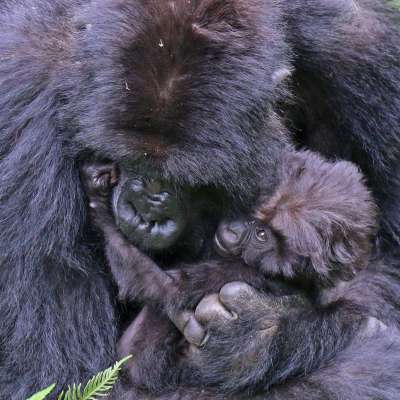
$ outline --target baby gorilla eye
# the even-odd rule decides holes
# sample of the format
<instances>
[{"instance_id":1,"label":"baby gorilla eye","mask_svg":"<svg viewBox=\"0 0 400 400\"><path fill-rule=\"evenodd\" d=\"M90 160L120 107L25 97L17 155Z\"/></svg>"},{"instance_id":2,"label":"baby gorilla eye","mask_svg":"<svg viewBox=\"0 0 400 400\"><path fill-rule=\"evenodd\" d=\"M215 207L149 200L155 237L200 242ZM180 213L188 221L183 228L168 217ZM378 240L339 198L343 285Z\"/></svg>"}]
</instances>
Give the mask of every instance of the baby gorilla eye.
<instances>
[{"instance_id":1,"label":"baby gorilla eye","mask_svg":"<svg viewBox=\"0 0 400 400\"><path fill-rule=\"evenodd\" d=\"M268 237L268 234L266 230L262 228L256 228L256 237L258 241L262 242L266 242Z\"/></svg>"}]
</instances>

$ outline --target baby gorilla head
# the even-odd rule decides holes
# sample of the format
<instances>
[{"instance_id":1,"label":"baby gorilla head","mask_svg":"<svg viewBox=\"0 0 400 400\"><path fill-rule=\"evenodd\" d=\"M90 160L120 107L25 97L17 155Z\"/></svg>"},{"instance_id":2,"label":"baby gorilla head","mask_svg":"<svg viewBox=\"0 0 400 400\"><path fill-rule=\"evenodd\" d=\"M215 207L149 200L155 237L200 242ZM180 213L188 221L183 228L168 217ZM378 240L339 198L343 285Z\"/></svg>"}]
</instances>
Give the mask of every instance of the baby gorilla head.
<instances>
[{"instance_id":1,"label":"baby gorilla head","mask_svg":"<svg viewBox=\"0 0 400 400\"><path fill-rule=\"evenodd\" d=\"M346 162L329 162L310 152L289 152L284 154L279 173L279 184L273 195L267 198L261 198L252 218L221 223L215 237L215 242L218 252L223 255L241 255L246 264L259 267L263 272L273 275L280 275L289 279L298 278L324 285L331 284L340 279L347 280L352 278L356 272L366 265L370 255L372 240L377 228L377 210L370 193L365 185L363 176L353 164Z\"/></svg>"}]
</instances>

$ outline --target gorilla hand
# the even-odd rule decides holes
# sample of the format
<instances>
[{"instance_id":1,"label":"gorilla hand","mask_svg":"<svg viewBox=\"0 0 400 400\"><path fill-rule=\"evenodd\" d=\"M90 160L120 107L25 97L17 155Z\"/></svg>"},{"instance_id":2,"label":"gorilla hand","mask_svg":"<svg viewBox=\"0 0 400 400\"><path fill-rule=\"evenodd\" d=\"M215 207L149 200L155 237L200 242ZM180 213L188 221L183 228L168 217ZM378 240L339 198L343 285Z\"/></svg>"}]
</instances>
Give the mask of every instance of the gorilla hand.
<instances>
[{"instance_id":1,"label":"gorilla hand","mask_svg":"<svg viewBox=\"0 0 400 400\"><path fill-rule=\"evenodd\" d=\"M94 162L86 162L81 168L81 180L89 200L90 212L93 221L99 228L103 229L107 226L113 225L113 220L109 205L112 188L118 183L118 172L116 164L96 161Z\"/></svg>"},{"instance_id":2,"label":"gorilla hand","mask_svg":"<svg viewBox=\"0 0 400 400\"><path fill-rule=\"evenodd\" d=\"M87 194L91 200L103 201L107 199L113 186L117 185L118 177L118 172L115 164L96 161L94 162L86 162L81 168L81 179Z\"/></svg>"},{"instance_id":3,"label":"gorilla hand","mask_svg":"<svg viewBox=\"0 0 400 400\"><path fill-rule=\"evenodd\" d=\"M184 372L184 379L188 384L216 387L220 390L230 393L259 385L268 386L272 381L279 378L271 376L280 362L282 344L279 337L280 324L288 315L288 310L300 301L298 296L273 297L257 291L247 284L240 282L233 282L225 285L218 294L207 296L198 305L195 312L196 320L205 327L207 333L205 337L196 337L194 341L203 343L200 347L192 345L187 358L187 367ZM185 339L193 342L195 332Z\"/></svg>"},{"instance_id":4,"label":"gorilla hand","mask_svg":"<svg viewBox=\"0 0 400 400\"><path fill-rule=\"evenodd\" d=\"M187 225L187 217L184 205L185 203L170 186L164 182L153 180L145 180L138 177L123 175L113 194L113 209L118 227L128 239L142 249L163 250L172 246L178 239L184 231Z\"/></svg>"}]
</instances>

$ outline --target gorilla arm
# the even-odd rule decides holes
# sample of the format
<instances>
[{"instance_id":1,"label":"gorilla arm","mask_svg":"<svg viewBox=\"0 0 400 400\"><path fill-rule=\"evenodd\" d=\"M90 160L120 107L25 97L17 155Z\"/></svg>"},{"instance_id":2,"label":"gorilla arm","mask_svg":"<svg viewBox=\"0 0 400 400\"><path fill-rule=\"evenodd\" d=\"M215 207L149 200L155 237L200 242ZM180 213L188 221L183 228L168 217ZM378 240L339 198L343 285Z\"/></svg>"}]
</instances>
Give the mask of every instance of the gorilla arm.
<instances>
[{"instance_id":1,"label":"gorilla arm","mask_svg":"<svg viewBox=\"0 0 400 400\"><path fill-rule=\"evenodd\" d=\"M183 367L171 364L176 371L175 376L181 373L184 384L195 385L199 383L208 386L216 386L222 391L233 392L260 385L267 388L289 376L312 369L334 354L337 349L344 346L358 329L363 319L346 305L332 305L314 315L310 307L300 308L300 299L295 296L278 298L259 293L245 284L226 283L236 280L242 280L261 288L265 287L265 280L259 272L240 261L202 263L188 269L183 268L171 273L164 272L157 264L128 241L115 225L108 203L111 186L117 180L115 170L106 165L99 164L83 167L83 176L94 220L104 234L108 261L122 297L144 301L161 308L193 346L188 359L182 363ZM130 373L134 381L143 374L143 367L136 362ZM187 310L196 305L202 297L221 289L219 296L211 294L198 304L195 315ZM161 333L153 344L164 338ZM153 326L154 332L159 332L158 326ZM162 354L175 354L168 351Z\"/></svg>"},{"instance_id":2,"label":"gorilla arm","mask_svg":"<svg viewBox=\"0 0 400 400\"><path fill-rule=\"evenodd\" d=\"M224 392L238 392L244 390L267 389L272 385L279 383L291 376L302 374L313 370L334 356L338 351L347 345L361 327L365 319L356 307L346 302L337 302L317 311L310 305L305 303L297 296L275 298L262 293L243 283L233 282L224 286L219 293L205 297L198 305L195 312L196 319L203 325L208 333L208 339L202 347L192 346L188 362L194 370L188 372L187 380L194 376L204 385L218 388Z\"/></svg>"},{"instance_id":3,"label":"gorilla arm","mask_svg":"<svg viewBox=\"0 0 400 400\"><path fill-rule=\"evenodd\" d=\"M192 309L204 295L217 291L227 282L237 279L245 281L259 288L269 288L263 276L254 269L249 268L240 261L228 260L224 262L212 261L191 266L180 265L178 270L168 272L164 271L149 257L131 243L127 239L117 227L109 207L109 199L112 187L118 182L118 173L114 165L100 162L91 162L84 165L81 171L82 178L89 200L93 222L99 227L104 235L107 259L114 278L118 286L120 297L124 299L138 300L161 309L171 320L187 339L194 342L198 336L204 338L205 333L194 317L193 313L185 310ZM159 216L163 221L166 217L161 213L174 207L163 207L163 203L175 203L173 197L157 203L160 208ZM146 215L150 220L155 213L150 210ZM146 229L150 224L143 221L137 225L144 224ZM140 202L143 197L142 192L136 200ZM279 285L275 285L272 289L280 291ZM156 208L155 201L152 201L153 208ZM180 214L179 208L173 214ZM173 215L167 214L172 221Z\"/></svg>"},{"instance_id":4,"label":"gorilla arm","mask_svg":"<svg viewBox=\"0 0 400 400\"><path fill-rule=\"evenodd\" d=\"M398 151L394 143L398 143L399 99L399 28L391 19L396 13L383 10L386 6L381 2L354 2L310 0L287 2L290 40L296 55L294 77L299 96L307 106L303 116L310 121L302 121L300 143L330 156L334 155L357 162L368 176L368 181L379 199L382 212L382 227L380 237L397 249L399 224L398 201ZM365 313L386 321L399 322L397 300L399 287L397 259L386 258L383 262L373 262L349 287L341 300L320 308L298 306L289 302L282 305L280 315L273 315L271 300L246 286L235 285L223 290L211 301L207 298L198 305L196 313L210 333L208 342L193 354L193 360L199 367L199 374L204 382L231 391L247 388L267 387L288 377L310 371L335 356L336 352L346 346L355 332L367 319ZM331 137L322 129L323 137L317 134L320 127L313 119L328 125ZM238 314L237 319L227 321L225 309ZM274 329L264 330L265 321ZM378 11L372 10L371 3Z\"/></svg>"}]
</instances>

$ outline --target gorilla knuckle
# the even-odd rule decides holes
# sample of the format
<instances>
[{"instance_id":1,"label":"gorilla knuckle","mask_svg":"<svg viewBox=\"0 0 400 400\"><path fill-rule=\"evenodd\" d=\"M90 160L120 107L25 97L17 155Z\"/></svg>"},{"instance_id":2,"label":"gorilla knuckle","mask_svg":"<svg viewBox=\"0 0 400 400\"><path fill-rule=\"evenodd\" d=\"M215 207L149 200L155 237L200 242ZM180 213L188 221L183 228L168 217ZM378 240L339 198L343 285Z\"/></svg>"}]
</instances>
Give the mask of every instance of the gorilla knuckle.
<instances>
[{"instance_id":1,"label":"gorilla knuckle","mask_svg":"<svg viewBox=\"0 0 400 400\"><path fill-rule=\"evenodd\" d=\"M219 294L219 298L222 303L227 305L227 306L238 303L253 297L257 295L257 291L253 288L247 284L243 282L232 282L223 286Z\"/></svg>"},{"instance_id":2,"label":"gorilla knuckle","mask_svg":"<svg viewBox=\"0 0 400 400\"><path fill-rule=\"evenodd\" d=\"M197 306L195 312L195 316L197 320L201 323L206 324L215 322L219 320L232 320L232 315L221 303L217 294L213 294L205 297Z\"/></svg>"}]
</instances>

